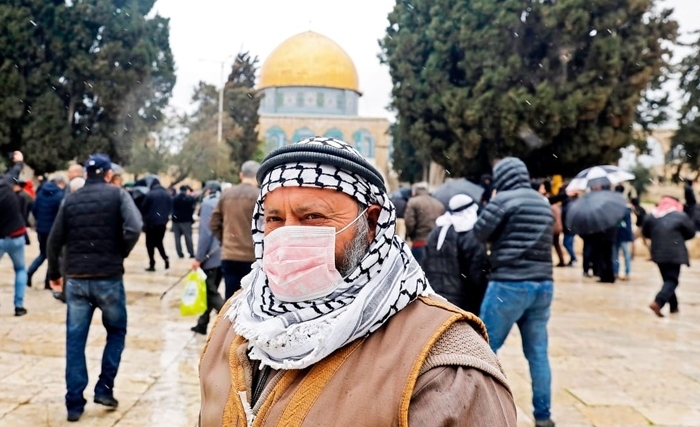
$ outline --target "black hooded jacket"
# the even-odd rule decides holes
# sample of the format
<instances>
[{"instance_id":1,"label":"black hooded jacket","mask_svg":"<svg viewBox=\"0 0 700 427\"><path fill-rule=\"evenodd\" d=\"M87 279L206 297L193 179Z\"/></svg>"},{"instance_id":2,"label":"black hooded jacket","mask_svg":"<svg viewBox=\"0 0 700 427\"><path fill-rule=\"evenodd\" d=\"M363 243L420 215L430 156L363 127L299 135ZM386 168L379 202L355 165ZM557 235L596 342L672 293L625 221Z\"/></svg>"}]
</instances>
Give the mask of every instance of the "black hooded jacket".
<instances>
[{"instance_id":1,"label":"black hooded jacket","mask_svg":"<svg viewBox=\"0 0 700 427\"><path fill-rule=\"evenodd\" d=\"M144 226L147 228L155 226L162 226L167 224L172 211L173 203L173 199L169 192L163 187L157 179L154 179L148 192L139 208L142 214Z\"/></svg>"},{"instance_id":2,"label":"black hooded jacket","mask_svg":"<svg viewBox=\"0 0 700 427\"><path fill-rule=\"evenodd\" d=\"M490 281L539 281L552 280L552 256L551 252L554 220L551 208L547 199L531 188L529 175L526 165L518 158L505 158L498 163L494 169L494 187L497 193L481 213L474 229L474 235L481 242L490 243L490 258L491 274Z\"/></svg>"}]
</instances>

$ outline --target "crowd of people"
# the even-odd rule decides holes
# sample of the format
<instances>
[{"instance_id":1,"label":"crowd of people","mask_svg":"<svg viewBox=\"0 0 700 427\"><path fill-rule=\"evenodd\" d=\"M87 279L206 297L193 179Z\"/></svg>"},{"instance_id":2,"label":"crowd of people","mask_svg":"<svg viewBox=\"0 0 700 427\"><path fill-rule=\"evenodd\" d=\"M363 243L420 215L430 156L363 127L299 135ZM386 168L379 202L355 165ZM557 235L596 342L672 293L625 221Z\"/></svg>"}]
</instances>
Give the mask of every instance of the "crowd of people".
<instances>
[{"instance_id":1,"label":"crowd of people","mask_svg":"<svg viewBox=\"0 0 700 427\"><path fill-rule=\"evenodd\" d=\"M319 425L350 425L360 417L369 425L384 425L389 419L404 419L416 425L439 425L458 418L467 424L516 426L516 414L512 393L496 355L514 325L519 328L532 379L534 417L537 427L553 427L547 327L554 291L554 267L575 267L578 261L567 216L580 193L553 190L547 181L532 180L525 164L515 157L495 161L492 175L482 177L481 197L457 192L445 204L431 196L428 183L415 183L403 199L392 203L381 174L346 142L316 136L272 152L261 164L250 160L240 167L240 183L223 191L220 182L207 182L198 201L186 185L174 196L154 178L145 196L137 200L124 190L109 158L99 153L39 186L30 204L19 181L24 156L16 151L11 169L0 180L0 257L8 252L15 269L15 316L25 315L24 290L46 258L49 265L44 285L67 304L66 369L66 405L69 421L79 421L87 402L83 395L88 382L84 348L94 310L100 308L107 335L100 377L94 391L94 402L113 408L119 406L113 391L127 332L124 263L143 232L149 259L148 272L155 272L157 250L167 270L171 266L162 241L171 223L179 259L189 255L193 271L201 269L206 277L207 308L191 331L208 336L200 367L202 397L199 426L220 426L224 417L244 426L257 417L297 416ZM696 235L689 205L666 195L649 215L634 198L623 218L610 229L583 236L582 273L605 283L630 277L634 238L649 240L651 260L658 264L664 285L649 307L658 317L667 303L672 313L679 312L676 293L681 265L689 263L685 241ZM41 253L26 271L23 249L27 243L28 211L34 216ZM594 186L587 191L625 191L622 187ZM197 239L192 236L199 203ZM209 334L212 312L220 315ZM379 388L384 391L379 405L374 395ZM304 414L293 413L300 405L308 408ZM331 413L322 409L330 405L337 409ZM347 396L347 388L359 391Z\"/></svg>"}]
</instances>

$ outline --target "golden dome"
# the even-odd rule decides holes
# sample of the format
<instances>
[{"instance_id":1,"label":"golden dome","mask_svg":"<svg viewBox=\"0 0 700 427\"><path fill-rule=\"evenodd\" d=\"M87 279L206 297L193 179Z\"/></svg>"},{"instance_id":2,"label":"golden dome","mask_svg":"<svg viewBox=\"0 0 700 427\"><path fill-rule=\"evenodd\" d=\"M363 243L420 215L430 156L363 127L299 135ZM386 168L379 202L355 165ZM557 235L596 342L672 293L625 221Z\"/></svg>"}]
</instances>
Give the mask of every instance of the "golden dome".
<instances>
[{"instance_id":1,"label":"golden dome","mask_svg":"<svg viewBox=\"0 0 700 427\"><path fill-rule=\"evenodd\" d=\"M359 93L359 81L357 71L351 58L337 43L323 35L309 31L290 37L275 49L265 61L261 69L259 83L259 89L274 87L304 86L323 87L352 90Z\"/></svg>"}]
</instances>

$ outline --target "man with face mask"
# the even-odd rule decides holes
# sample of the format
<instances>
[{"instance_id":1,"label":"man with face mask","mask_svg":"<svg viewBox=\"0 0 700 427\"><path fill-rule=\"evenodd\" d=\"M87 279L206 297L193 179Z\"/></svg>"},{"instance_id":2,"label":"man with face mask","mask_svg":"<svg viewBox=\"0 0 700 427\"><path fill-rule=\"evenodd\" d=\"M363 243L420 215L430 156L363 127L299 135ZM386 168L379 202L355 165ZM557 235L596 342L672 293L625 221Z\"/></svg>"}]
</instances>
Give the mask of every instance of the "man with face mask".
<instances>
[{"instance_id":1,"label":"man with face mask","mask_svg":"<svg viewBox=\"0 0 700 427\"><path fill-rule=\"evenodd\" d=\"M69 195L60 208L48 239L49 278L52 289L59 293L64 288L58 258L65 245L65 264L67 316L66 323L66 369L65 374L67 390L65 398L69 422L79 421L86 403L83 392L88 384L88 376L85 354L85 347L92 318L96 307L102 311L102 322L107 332L107 338L102 360L102 369L94 391L94 402L114 409L119 405L113 394L114 384L125 342L127 324L126 301L123 280L124 269L123 262L138 241L142 225L141 217L132 199L126 191L109 184L112 177L111 162L107 156L95 153L86 162L87 179L83 188Z\"/></svg>"},{"instance_id":2,"label":"man with face mask","mask_svg":"<svg viewBox=\"0 0 700 427\"><path fill-rule=\"evenodd\" d=\"M251 273L243 279L242 290L227 302L212 329L200 363L201 398L200 427L249 425L274 426L282 420L293 426L321 425L330 426L447 425L457 419L462 425L507 427L516 425L515 405L497 358L489 348L482 321L436 296L406 244L395 235L395 211L379 172L348 144L331 138L315 137L275 150L262 163L257 176L261 185L252 223L256 260Z\"/></svg>"}]
</instances>

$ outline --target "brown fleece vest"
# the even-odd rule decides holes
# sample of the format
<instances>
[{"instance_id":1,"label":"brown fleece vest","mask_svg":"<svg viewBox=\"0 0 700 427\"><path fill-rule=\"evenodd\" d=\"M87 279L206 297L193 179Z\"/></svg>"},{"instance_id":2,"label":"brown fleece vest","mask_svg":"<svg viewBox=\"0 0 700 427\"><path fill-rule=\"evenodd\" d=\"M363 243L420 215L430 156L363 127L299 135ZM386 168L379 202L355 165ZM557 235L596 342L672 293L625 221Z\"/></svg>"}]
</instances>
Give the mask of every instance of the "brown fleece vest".
<instances>
[{"instance_id":1,"label":"brown fleece vest","mask_svg":"<svg viewBox=\"0 0 700 427\"><path fill-rule=\"evenodd\" d=\"M429 298L420 298L391 318L386 324L366 338L354 341L307 369L286 371L262 405L252 425L256 427L367 426L408 426L408 409L415 384L422 366L433 345L444 332L457 321L467 320L486 338L485 328L478 318L451 305ZM245 377L251 375L240 362L236 349L247 341L236 334L227 319L214 325L200 364L200 375L202 387L201 427L247 427L247 416L239 394L244 393L249 402L250 396Z\"/></svg>"}]
</instances>

